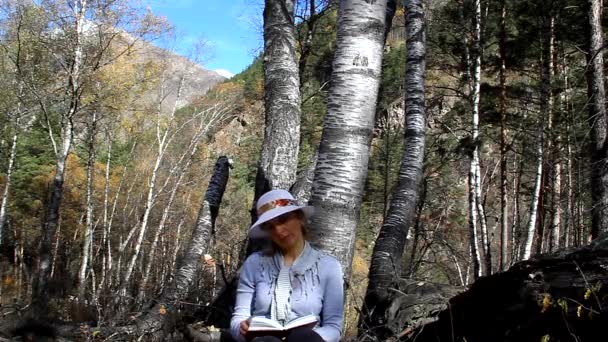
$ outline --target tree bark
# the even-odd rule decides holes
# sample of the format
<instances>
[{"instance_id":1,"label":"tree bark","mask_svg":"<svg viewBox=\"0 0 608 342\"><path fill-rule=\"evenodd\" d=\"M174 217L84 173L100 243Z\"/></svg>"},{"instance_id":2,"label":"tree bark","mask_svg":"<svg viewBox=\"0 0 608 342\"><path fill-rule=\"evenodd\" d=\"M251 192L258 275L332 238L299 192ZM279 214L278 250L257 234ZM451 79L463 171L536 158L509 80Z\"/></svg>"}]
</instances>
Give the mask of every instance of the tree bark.
<instances>
[{"instance_id":1,"label":"tree bark","mask_svg":"<svg viewBox=\"0 0 608 342\"><path fill-rule=\"evenodd\" d=\"M537 149L537 169L535 177L535 187L534 187L532 200L530 206L530 216L527 228L527 233L521 258L522 260L526 260L530 258L532 254L532 250L534 239L536 233L538 206L539 208L539 200L541 191L543 174L543 153L544 149L543 146L544 142L543 125L544 120L541 119L539 123Z\"/></svg>"},{"instance_id":2,"label":"tree bark","mask_svg":"<svg viewBox=\"0 0 608 342\"><path fill-rule=\"evenodd\" d=\"M296 42L294 16L294 0L266 0L264 11L264 90L265 112L265 129L261 157L256 178L255 200L270 189L289 189L295 181L297 168L300 134L300 105L299 72L296 54Z\"/></svg>"},{"instance_id":3,"label":"tree bark","mask_svg":"<svg viewBox=\"0 0 608 342\"><path fill-rule=\"evenodd\" d=\"M608 229L608 148L606 143L607 133L606 103L603 49L603 29L601 24L602 16L601 0L588 0L589 8L589 22L590 30L587 74L589 106L589 121L591 129L591 184L592 210L592 220L591 235L592 239L597 237L599 233Z\"/></svg>"},{"instance_id":4,"label":"tree bark","mask_svg":"<svg viewBox=\"0 0 608 342\"><path fill-rule=\"evenodd\" d=\"M383 341L392 333L386 329L387 310L390 306L390 289L397 287L401 272L402 257L409 229L415 216L423 172L426 116L425 109L426 36L426 26L422 0L411 0L406 3L406 44L407 56L405 82L405 125L404 150L397 184L393 193L388 212L374 247L369 274L369 280L363 307L363 318L359 326L359 335L371 335Z\"/></svg>"},{"instance_id":5,"label":"tree bark","mask_svg":"<svg viewBox=\"0 0 608 342\"><path fill-rule=\"evenodd\" d=\"M481 198L482 187L481 180L480 150L481 144L479 137L479 114L480 110L481 88L482 51L481 40L482 29L481 0L474 0L475 12L473 23L473 47L474 53L472 87L472 92L471 96L472 104L472 133L473 153L471 167L473 170L473 188L477 210L479 224L484 252L484 274L492 274L492 258L484 207Z\"/></svg>"},{"instance_id":6,"label":"tree bark","mask_svg":"<svg viewBox=\"0 0 608 342\"><path fill-rule=\"evenodd\" d=\"M501 203L500 230L501 234L500 241L500 270L503 271L507 269L510 263L509 258L510 245L509 244L511 234L508 223L508 199L507 195L508 191L507 162L508 145L507 110L506 73L506 40L507 36L506 27L506 19L507 13L506 0L501 0L500 33L499 41L500 63L499 81L500 83L500 114L501 122L500 159L500 189Z\"/></svg>"},{"instance_id":7,"label":"tree bark","mask_svg":"<svg viewBox=\"0 0 608 342\"><path fill-rule=\"evenodd\" d=\"M380 83L386 13L386 0L372 1L343 0L340 4L335 53L326 115L320 144L318 161L314 179L311 201L316 210L312 224L311 240L318 248L336 256L341 263L347 280L350 276L356 230L367 171L369 154L379 85Z\"/></svg>"},{"instance_id":8,"label":"tree bark","mask_svg":"<svg viewBox=\"0 0 608 342\"><path fill-rule=\"evenodd\" d=\"M6 174L6 179L1 202L0 205L0 247L3 243L3 231L5 227L10 189L11 185L12 174L16 157L16 153L18 137L18 127L16 127L11 140L11 145L10 152Z\"/></svg>"}]
</instances>

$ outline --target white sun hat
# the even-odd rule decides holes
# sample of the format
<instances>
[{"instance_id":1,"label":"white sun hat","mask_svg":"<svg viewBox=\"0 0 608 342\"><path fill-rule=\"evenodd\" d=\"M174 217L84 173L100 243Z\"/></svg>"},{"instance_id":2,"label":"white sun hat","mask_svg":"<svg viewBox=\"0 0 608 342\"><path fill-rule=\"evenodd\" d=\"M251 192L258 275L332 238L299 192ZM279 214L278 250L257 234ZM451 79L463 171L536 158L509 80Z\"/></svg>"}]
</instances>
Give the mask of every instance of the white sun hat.
<instances>
[{"instance_id":1,"label":"white sun hat","mask_svg":"<svg viewBox=\"0 0 608 342\"><path fill-rule=\"evenodd\" d=\"M261 229L262 228L262 224L282 215L293 211L300 210L304 213L306 219L310 218L314 212L314 207L310 206L300 206L291 193L285 190L278 189L276 190L272 190L262 195L257 201L256 208L258 217L257 221L253 224L249 230L249 238L263 238L268 236L268 233Z\"/></svg>"}]
</instances>

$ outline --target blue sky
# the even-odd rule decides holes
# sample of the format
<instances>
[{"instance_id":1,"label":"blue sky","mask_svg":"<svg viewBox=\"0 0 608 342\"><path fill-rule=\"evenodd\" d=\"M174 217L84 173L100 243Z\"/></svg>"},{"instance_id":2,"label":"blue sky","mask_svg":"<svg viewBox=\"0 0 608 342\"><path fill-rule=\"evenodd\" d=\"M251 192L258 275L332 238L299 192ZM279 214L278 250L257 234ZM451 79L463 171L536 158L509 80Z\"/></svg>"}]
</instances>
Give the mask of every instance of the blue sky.
<instances>
[{"instance_id":1,"label":"blue sky","mask_svg":"<svg viewBox=\"0 0 608 342\"><path fill-rule=\"evenodd\" d=\"M263 1L259 0L144 0L154 13L165 17L176 27L178 34L176 52L185 55L191 50L193 43L202 38L209 43L209 51L204 58L204 66L210 70L223 69L235 74L246 68L260 51L263 45L261 30Z\"/></svg>"}]
</instances>

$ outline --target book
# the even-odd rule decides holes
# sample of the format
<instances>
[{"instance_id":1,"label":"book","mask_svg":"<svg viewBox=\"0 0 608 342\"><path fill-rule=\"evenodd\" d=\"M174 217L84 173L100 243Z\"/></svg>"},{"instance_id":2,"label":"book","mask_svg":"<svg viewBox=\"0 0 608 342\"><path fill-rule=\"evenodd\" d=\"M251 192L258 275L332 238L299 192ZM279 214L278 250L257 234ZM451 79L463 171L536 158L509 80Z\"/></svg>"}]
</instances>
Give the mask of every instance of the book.
<instances>
[{"instance_id":1,"label":"book","mask_svg":"<svg viewBox=\"0 0 608 342\"><path fill-rule=\"evenodd\" d=\"M261 316L255 316L251 318L249 325L249 332L286 332L297 327L308 326L314 327L318 321L317 317L311 314L310 315L302 316L289 321L283 325L277 321Z\"/></svg>"}]
</instances>

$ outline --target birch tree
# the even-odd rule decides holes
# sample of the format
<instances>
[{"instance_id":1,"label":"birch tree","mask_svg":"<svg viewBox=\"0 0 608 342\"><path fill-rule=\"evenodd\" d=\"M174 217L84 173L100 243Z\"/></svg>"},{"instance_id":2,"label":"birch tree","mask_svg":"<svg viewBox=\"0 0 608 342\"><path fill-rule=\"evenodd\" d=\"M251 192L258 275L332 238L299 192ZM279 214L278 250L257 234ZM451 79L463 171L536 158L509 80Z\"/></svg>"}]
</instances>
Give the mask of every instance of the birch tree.
<instances>
[{"instance_id":1,"label":"birch tree","mask_svg":"<svg viewBox=\"0 0 608 342\"><path fill-rule=\"evenodd\" d=\"M501 0L500 29L499 43L500 63L499 79L500 87L500 119L501 123L500 140L500 195L501 199L500 224L500 271L507 270L509 263L509 241L511 234L508 223L508 198L507 194L508 190L507 165L508 140L507 116L506 69L506 41L507 37L506 26L507 9L506 0Z\"/></svg>"},{"instance_id":2,"label":"birch tree","mask_svg":"<svg viewBox=\"0 0 608 342\"><path fill-rule=\"evenodd\" d=\"M544 131L547 120L551 118L553 108L553 99L551 90L553 73L553 56L554 18L550 1L546 0L542 4L543 13L542 17L541 34L542 45L541 58L541 68L540 72L541 76L540 89L540 113L538 133L537 160L537 164L533 197L530 206L530 219L528 225L527 232L522 259L526 260L530 258L532 254L532 248L535 236L538 235L538 251L543 244L543 234L537 234L537 220L538 210L542 188L542 180L545 173L543 169L545 136Z\"/></svg>"},{"instance_id":3,"label":"birch tree","mask_svg":"<svg viewBox=\"0 0 608 342\"><path fill-rule=\"evenodd\" d=\"M97 110L92 110L88 133L88 150L87 173L86 198L86 221L82 251L81 263L78 275L78 296L82 301L84 298L86 286L86 279L93 241L93 190L96 151L95 146L97 130Z\"/></svg>"},{"instance_id":4,"label":"birch tree","mask_svg":"<svg viewBox=\"0 0 608 342\"><path fill-rule=\"evenodd\" d=\"M386 0L373 1L345 0L340 2L336 43L327 108L328 112L325 118L316 167L311 199L316 211L312 224L312 241L319 248L336 256L342 265L346 279L350 277L356 230L367 170L377 97L380 80L383 49L386 11Z\"/></svg>"},{"instance_id":5,"label":"birch tree","mask_svg":"<svg viewBox=\"0 0 608 342\"><path fill-rule=\"evenodd\" d=\"M389 209L374 247L369 274L369 280L363 308L363 324L359 325L360 334L370 334L381 340L386 340L392 333L386 329L387 310L390 305L390 288L398 288L398 281L401 275L401 260L409 230L416 215L416 210L423 172L426 116L425 110L426 26L422 0L408 0L406 4L406 44L407 56L405 80L405 124L404 151L397 185L393 191Z\"/></svg>"},{"instance_id":6,"label":"birch tree","mask_svg":"<svg viewBox=\"0 0 608 342\"><path fill-rule=\"evenodd\" d=\"M470 171L473 183L469 185L469 191L473 191L474 202L470 205L475 207L471 209L471 215L470 219L479 222L484 254L484 268L485 274L492 274L492 261L490 243L483 204L481 197L482 188L481 179L480 153L479 120L481 91L482 48L481 44L482 22L481 0L474 0L473 35L473 70L471 84L472 124L472 134L471 138L472 144L472 155L470 167Z\"/></svg>"},{"instance_id":7,"label":"birch tree","mask_svg":"<svg viewBox=\"0 0 608 342\"><path fill-rule=\"evenodd\" d=\"M606 145L607 133L607 123L605 103L606 99L604 81L605 83L603 49L603 29L601 24L602 16L602 0L587 0L589 6L588 15L590 30L587 75L589 106L589 123L591 127L591 178L592 218L591 237L595 238L608 227L608 149Z\"/></svg>"},{"instance_id":8,"label":"birch tree","mask_svg":"<svg viewBox=\"0 0 608 342\"><path fill-rule=\"evenodd\" d=\"M55 163L53 181L42 227L37 271L34 278L32 296L32 311L45 316L49 298L48 283L53 267L52 244L57 235L66 171L66 161L72 148L76 124L81 114L91 103L88 92L95 73L131 47L130 42L139 40L143 35L151 34L150 28L158 23L152 15L142 14L147 17L143 21L141 12L134 11L122 1L51 0L41 3L4 1L3 8L7 19L24 25L15 25L18 34L12 40L19 45L29 39L35 43L38 58L26 59L27 64L18 70L26 96L33 98L41 115L40 122L46 126L50 143L55 154ZM132 38L129 42L122 41L118 49L113 43L126 33L133 33ZM22 21L32 13L37 14L37 20Z\"/></svg>"},{"instance_id":9,"label":"birch tree","mask_svg":"<svg viewBox=\"0 0 608 342\"><path fill-rule=\"evenodd\" d=\"M69 99L67 110L61 113L61 146L55 147L54 136L49 134L55 148L56 158L55 173L50 201L43 227L42 239L40 245L39 271L34 282L33 295L34 307L44 315L46 312L48 300L48 282L51 271L51 256L52 240L55 235L59 221L59 214L62 197L67 155L70 151L73 140L74 118L80 108L82 97L82 81L84 25L85 15L87 11L87 0L81 0L72 2L71 11L68 15L72 22L70 26L66 27L66 32L71 36L68 55L63 66L65 72L66 92Z\"/></svg>"},{"instance_id":10,"label":"birch tree","mask_svg":"<svg viewBox=\"0 0 608 342\"><path fill-rule=\"evenodd\" d=\"M300 89L299 70L296 55L296 38L294 16L294 0L265 0L264 17L264 84L265 126L260 163L256 177L256 199L268 190L275 189L288 189L295 183L300 139Z\"/></svg>"}]
</instances>

